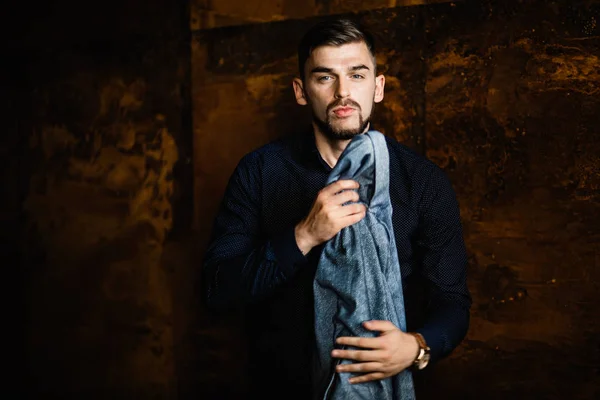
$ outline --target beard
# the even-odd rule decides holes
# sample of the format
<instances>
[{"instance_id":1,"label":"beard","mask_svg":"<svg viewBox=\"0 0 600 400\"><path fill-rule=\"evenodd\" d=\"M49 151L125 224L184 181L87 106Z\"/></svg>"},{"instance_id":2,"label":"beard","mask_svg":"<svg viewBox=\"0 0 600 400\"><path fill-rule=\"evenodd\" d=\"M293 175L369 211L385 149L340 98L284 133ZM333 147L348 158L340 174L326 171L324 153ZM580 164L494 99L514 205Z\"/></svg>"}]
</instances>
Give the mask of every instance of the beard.
<instances>
[{"instance_id":1,"label":"beard","mask_svg":"<svg viewBox=\"0 0 600 400\"><path fill-rule=\"evenodd\" d=\"M336 100L327 107L326 114L326 120L324 121L317 117L313 110L313 114L312 112L314 122L324 136L332 140L349 140L365 131L370 122L372 112L367 118L363 118L360 105L352 100ZM338 128L333 125L330 110L336 107L344 107L346 106L350 106L356 109L359 117L358 126L355 128Z\"/></svg>"}]
</instances>

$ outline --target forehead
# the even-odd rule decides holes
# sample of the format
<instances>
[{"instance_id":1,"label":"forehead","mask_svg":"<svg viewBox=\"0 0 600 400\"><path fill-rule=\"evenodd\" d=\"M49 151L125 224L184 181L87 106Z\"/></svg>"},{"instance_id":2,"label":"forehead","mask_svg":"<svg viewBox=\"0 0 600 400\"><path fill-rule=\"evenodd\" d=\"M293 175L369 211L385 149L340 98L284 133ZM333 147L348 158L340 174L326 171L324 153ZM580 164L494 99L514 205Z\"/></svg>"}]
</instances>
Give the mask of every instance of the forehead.
<instances>
[{"instance_id":1,"label":"forehead","mask_svg":"<svg viewBox=\"0 0 600 400\"><path fill-rule=\"evenodd\" d=\"M367 45L363 42L347 43L340 46L321 46L314 49L307 61L306 66L309 70L315 67L325 67L335 69L344 69L351 66L363 64L373 69L373 59Z\"/></svg>"}]
</instances>

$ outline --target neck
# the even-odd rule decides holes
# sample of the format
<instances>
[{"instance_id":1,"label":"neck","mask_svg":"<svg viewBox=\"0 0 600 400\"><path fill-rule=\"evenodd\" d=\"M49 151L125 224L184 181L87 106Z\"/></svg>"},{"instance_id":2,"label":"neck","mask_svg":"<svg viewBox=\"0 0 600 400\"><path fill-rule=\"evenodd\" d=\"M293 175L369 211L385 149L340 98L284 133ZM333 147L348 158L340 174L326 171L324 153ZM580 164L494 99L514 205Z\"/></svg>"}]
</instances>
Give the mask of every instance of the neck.
<instances>
[{"instance_id":1,"label":"neck","mask_svg":"<svg viewBox=\"0 0 600 400\"><path fill-rule=\"evenodd\" d=\"M331 168L335 167L339 158L352 139L344 140L336 140L324 135L313 122L313 126L315 137L316 146L322 158ZM369 124L362 133L364 133L368 131L370 124Z\"/></svg>"}]
</instances>

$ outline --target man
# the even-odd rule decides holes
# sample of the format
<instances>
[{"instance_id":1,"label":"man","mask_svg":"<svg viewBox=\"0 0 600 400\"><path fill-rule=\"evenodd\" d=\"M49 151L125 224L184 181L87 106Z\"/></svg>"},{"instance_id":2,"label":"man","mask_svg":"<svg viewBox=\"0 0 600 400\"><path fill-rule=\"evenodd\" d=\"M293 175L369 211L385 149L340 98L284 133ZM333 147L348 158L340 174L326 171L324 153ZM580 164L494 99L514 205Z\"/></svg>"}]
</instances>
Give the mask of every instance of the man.
<instances>
[{"instance_id":1,"label":"man","mask_svg":"<svg viewBox=\"0 0 600 400\"><path fill-rule=\"evenodd\" d=\"M367 211L364 205L356 203L358 182L342 179L325 187L328 174L352 138L369 130L374 104L383 101L385 80L383 75L377 76L374 45L370 35L352 21L335 20L319 24L306 33L298 48L300 76L292 81L297 104L310 107L313 116L312 129L301 137L289 137L269 144L248 154L240 161L229 182L214 228L213 238L204 262L204 279L207 305L214 308L244 304L248 323L250 379L253 392L263 398L311 398L311 359L314 353L313 279L323 245L344 228L361 220ZM365 328L380 333L376 338L338 338L337 343L353 346L360 350L336 350L331 356L354 361L343 366L345 372L354 372L353 384L390 377L414 365L423 368L427 363L427 355L434 362L449 354L463 339L468 327L471 300L466 283L466 256L457 201L449 181L436 165L388 137L387 142L390 161L390 197L393 208L393 226L401 272L408 332L403 332L388 321L365 321Z\"/></svg>"}]
</instances>

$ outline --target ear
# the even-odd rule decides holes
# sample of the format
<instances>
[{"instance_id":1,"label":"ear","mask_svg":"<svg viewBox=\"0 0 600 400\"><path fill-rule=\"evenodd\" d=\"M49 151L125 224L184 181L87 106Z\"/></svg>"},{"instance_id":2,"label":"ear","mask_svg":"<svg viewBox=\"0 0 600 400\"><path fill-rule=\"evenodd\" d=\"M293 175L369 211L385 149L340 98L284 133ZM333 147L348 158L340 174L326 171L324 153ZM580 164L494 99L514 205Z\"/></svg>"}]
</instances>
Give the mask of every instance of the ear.
<instances>
[{"instance_id":1,"label":"ear","mask_svg":"<svg viewBox=\"0 0 600 400\"><path fill-rule=\"evenodd\" d=\"M298 104L303 106L308 104L305 94L302 80L299 78L294 78L292 82L296 100Z\"/></svg>"},{"instance_id":2,"label":"ear","mask_svg":"<svg viewBox=\"0 0 600 400\"><path fill-rule=\"evenodd\" d=\"M380 75L376 77L375 81L376 85L375 90L374 102L377 103L381 102L383 100L384 96L385 77L384 75Z\"/></svg>"}]
</instances>

